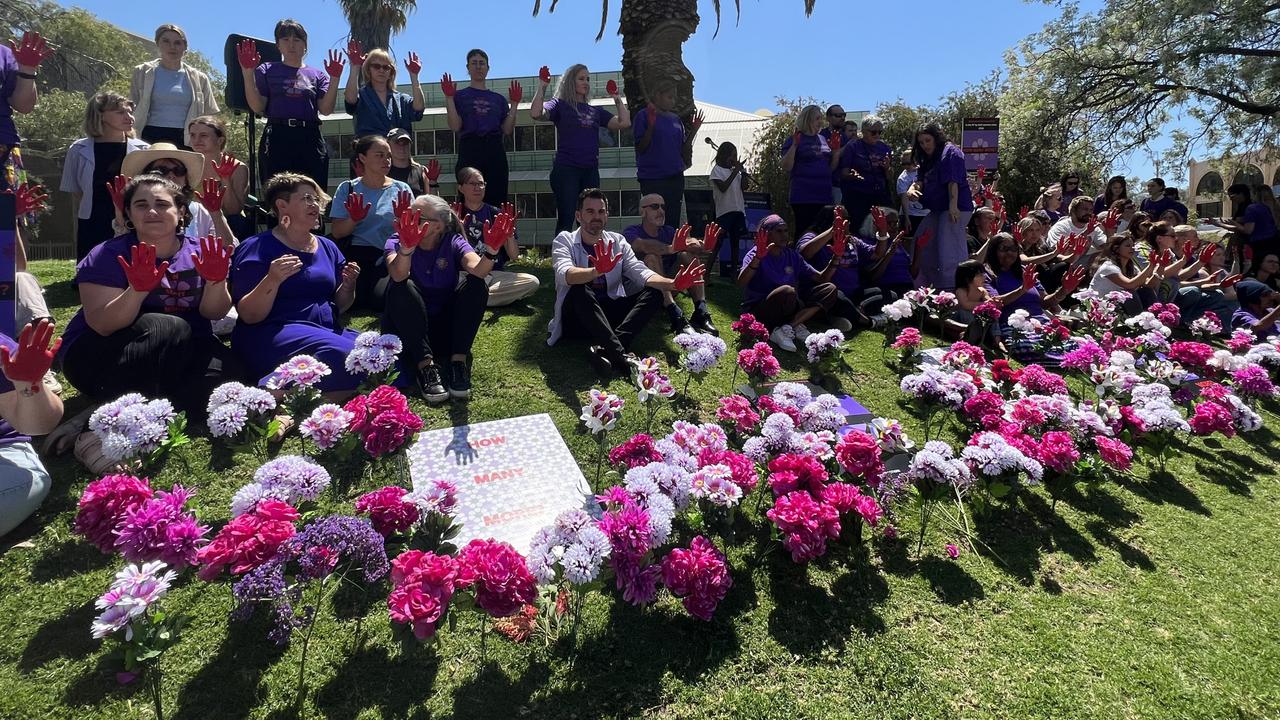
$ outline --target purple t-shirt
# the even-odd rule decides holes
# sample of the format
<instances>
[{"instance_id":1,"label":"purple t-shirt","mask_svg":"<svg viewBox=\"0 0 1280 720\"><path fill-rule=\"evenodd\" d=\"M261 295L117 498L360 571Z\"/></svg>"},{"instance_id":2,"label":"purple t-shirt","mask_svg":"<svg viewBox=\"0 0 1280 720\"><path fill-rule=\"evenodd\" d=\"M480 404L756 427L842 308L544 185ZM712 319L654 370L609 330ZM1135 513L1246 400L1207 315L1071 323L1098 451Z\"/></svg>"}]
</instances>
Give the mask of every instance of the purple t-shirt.
<instances>
[{"instance_id":1,"label":"purple t-shirt","mask_svg":"<svg viewBox=\"0 0 1280 720\"><path fill-rule=\"evenodd\" d=\"M462 260L467 253L475 252L474 248L460 235L445 238L431 251L419 246L411 257L410 278L420 290L429 314L436 314L442 311L458 284L458 274L463 271ZM399 252L399 234L394 234L386 241L385 249L388 254Z\"/></svg>"},{"instance_id":2,"label":"purple t-shirt","mask_svg":"<svg viewBox=\"0 0 1280 720\"><path fill-rule=\"evenodd\" d=\"M905 247L900 244L893 252L881 275L874 283L880 286L893 286L914 285L914 279L910 271L911 259Z\"/></svg>"},{"instance_id":3,"label":"purple t-shirt","mask_svg":"<svg viewBox=\"0 0 1280 720\"><path fill-rule=\"evenodd\" d=\"M874 258L875 247L855 237L848 238L850 245L845 254L840 260L830 282L847 295L853 293L862 286L860 267ZM829 240L808 260L814 268L825 268L830 263L833 253ZM816 240L817 233L805 233L797 242L797 250L800 250Z\"/></svg>"},{"instance_id":4,"label":"purple t-shirt","mask_svg":"<svg viewBox=\"0 0 1280 720\"><path fill-rule=\"evenodd\" d=\"M200 251L199 240L184 236L177 252L170 258L157 257L156 265L167 259L169 266L159 286L148 294L142 301L139 313L162 313L181 316L191 326L193 335L198 337L212 334L211 323L201 315L199 309L205 283L196 270L191 255ZM75 280L76 284L93 284L123 289L130 286L117 257L131 258L131 248L139 242L135 233L129 233L104 242L93 248L77 266ZM61 352L65 352L83 333L93 331L88 325L81 308L68 324L64 332Z\"/></svg>"},{"instance_id":5,"label":"purple t-shirt","mask_svg":"<svg viewBox=\"0 0 1280 720\"><path fill-rule=\"evenodd\" d=\"M29 442L31 438L18 432L6 419L0 417L0 446L9 445L21 442ZM15 391L15 385L0 371L0 394ZM17 348L17 343L11 338L0 332L0 346L7 347L12 355Z\"/></svg>"},{"instance_id":6,"label":"purple t-shirt","mask_svg":"<svg viewBox=\"0 0 1280 720\"><path fill-rule=\"evenodd\" d=\"M819 274L794 247L788 247L783 249L777 255L767 254L762 260L743 293L743 306L750 306L765 299L770 292L784 285L800 288L802 280L811 280ZM753 246L744 257L743 264L748 266L755 258L755 250Z\"/></svg>"},{"instance_id":7,"label":"purple t-shirt","mask_svg":"<svg viewBox=\"0 0 1280 720\"><path fill-rule=\"evenodd\" d=\"M20 139L13 118L13 110L8 100L16 89L18 65L11 49L6 45L0 44L0 144L11 145L17 145Z\"/></svg>"},{"instance_id":8,"label":"purple t-shirt","mask_svg":"<svg viewBox=\"0 0 1280 720\"><path fill-rule=\"evenodd\" d=\"M633 247L636 239L653 240L670 246L674 241L676 229L668 225L662 225L656 237L649 235L645 230L643 224L637 224L626 227L621 233ZM636 250L635 253L638 258L643 260L646 254ZM676 255L664 256L664 259L670 257L672 262L676 260Z\"/></svg>"},{"instance_id":9,"label":"purple t-shirt","mask_svg":"<svg viewBox=\"0 0 1280 720\"><path fill-rule=\"evenodd\" d=\"M454 102L462 124L459 133L459 137L486 136L498 134L509 112L509 101L499 94L491 90L466 87L455 92Z\"/></svg>"},{"instance_id":10,"label":"purple t-shirt","mask_svg":"<svg viewBox=\"0 0 1280 720\"><path fill-rule=\"evenodd\" d=\"M1275 324L1265 327L1259 327L1255 325L1260 319L1260 318L1245 308L1241 307L1236 309L1231 316L1230 326L1234 329L1249 329L1253 331L1256 337L1263 339L1271 337L1280 332Z\"/></svg>"},{"instance_id":11,"label":"purple t-shirt","mask_svg":"<svg viewBox=\"0 0 1280 720\"><path fill-rule=\"evenodd\" d=\"M269 119L294 119L314 121L318 119L318 103L328 90L331 79L325 71L311 67L294 68L281 62L266 62L255 70L255 84L260 95L266 99L265 117Z\"/></svg>"},{"instance_id":12,"label":"purple t-shirt","mask_svg":"<svg viewBox=\"0 0 1280 720\"><path fill-rule=\"evenodd\" d=\"M647 150L643 152L636 148L637 179L643 180L660 179L683 174L685 169L683 157L683 148L685 140L685 128L679 117L674 113L658 112L650 144ZM640 111L633 120L633 133L637 143L645 134L649 125L648 112Z\"/></svg>"},{"instance_id":13,"label":"purple t-shirt","mask_svg":"<svg viewBox=\"0 0 1280 720\"><path fill-rule=\"evenodd\" d=\"M791 173L790 202L796 204L830 204L832 200L832 175L830 167L830 149L822 135L805 135L801 134ZM793 142L793 138L789 136L782 146L782 156L788 152Z\"/></svg>"},{"instance_id":14,"label":"purple t-shirt","mask_svg":"<svg viewBox=\"0 0 1280 720\"><path fill-rule=\"evenodd\" d=\"M500 209L485 202L478 210L463 209L466 222L462 225L465 238L472 248L479 248L483 243L483 229L484 223L492 221L500 213ZM498 271L502 270L510 259L505 248L505 243L494 260L493 270ZM518 242L519 238L518 231L514 231L513 236Z\"/></svg>"},{"instance_id":15,"label":"purple t-shirt","mask_svg":"<svg viewBox=\"0 0 1280 720\"><path fill-rule=\"evenodd\" d=\"M613 115L602 107L581 103L565 103L557 98L544 103L544 110L557 129L557 139L558 147L554 162L558 164L581 168L593 168L598 166L599 144L599 127L608 127Z\"/></svg>"},{"instance_id":16,"label":"purple t-shirt","mask_svg":"<svg viewBox=\"0 0 1280 720\"><path fill-rule=\"evenodd\" d=\"M1033 317L1043 317L1044 313L1042 303L1042 299L1046 294L1042 285L1038 283L1013 301L1004 304L1001 313L1001 321L1006 321L1013 312L1020 309L1025 310ZM1022 280L1021 273L1011 269L1000 272L993 277L988 276L988 290L993 296L1006 294L1022 287Z\"/></svg>"},{"instance_id":17,"label":"purple t-shirt","mask_svg":"<svg viewBox=\"0 0 1280 720\"><path fill-rule=\"evenodd\" d=\"M289 322L308 322L333 330L338 328L338 313L334 299L346 259L333 241L319 236L315 253L299 252L288 247L269 230L241 242L233 255L230 276L232 298L237 303L257 286L268 273L272 261L284 255L296 255L302 263L302 269L280 283L275 299L267 316L261 322L250 324L238 321L233 336L233 345L237 344L236 334L247 335Z\"/></svg>"},{"instance_id":18,"label":"purple t-shirt","mask_svg":"<svg viewBox=\"0 0 1280 720\"><path fill-rule=\"evenodd\" d=\"M856 194L871 195L884 194L887 184L885 169L892 155L892 148L879 140L872 145L860 140L855 140L842 148L839 164L840 171L850 168L855 170L861 175L861 179L845 179L841 171L841 181L842 194Z\"/></svg>"},{"instance_id":19,"label":"purple t-shirt","mask_svg":"<svg viewBox=\"0 0 1280 720\"><path fill-rule=\"evenodd\" d=\"M1243 212L1242 223L1254 223L1254 231L1249 237L1249 244L1255 244L1276 238L1277 230L1275 220L1269 208L1261 203L1250 203Z\"/></svg>"},{"instance_id":20,"label":"purple t-shirt","mask_svg":"<svg viewBox=\"0 0 1280 720\"><path fill-rule=\"evenodd\" d=\"M966 173L964 155L960 148L948 142L943 149L939 161L927 171L920 170L920 181L922 185L922 205L932 212L939 213L949 211L950 205L948 183L954 182L958 185L957 208L960 212L971 212L974 207Z\"/></svg>"}]
</instances>

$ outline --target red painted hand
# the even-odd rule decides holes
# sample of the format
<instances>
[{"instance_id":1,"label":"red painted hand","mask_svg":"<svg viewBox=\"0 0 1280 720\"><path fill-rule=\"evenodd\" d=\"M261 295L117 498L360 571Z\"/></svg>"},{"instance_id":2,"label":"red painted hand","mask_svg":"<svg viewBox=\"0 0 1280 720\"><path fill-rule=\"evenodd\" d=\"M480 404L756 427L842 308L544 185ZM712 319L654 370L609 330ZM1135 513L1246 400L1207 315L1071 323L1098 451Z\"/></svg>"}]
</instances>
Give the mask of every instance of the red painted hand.
<instances>
[{"instance_id":1,"label":"red painted hand","mask_svg":"<svg viewBox=\"0 0 1280 720\"><path fill-rule=\"evenodd\" d=\"M16 350L11 354L8 347L0 347L0 365L4 374L10 381L26 382L40 389L44 377L49 370L62 341L60 337L54 340L53 335L55 327L49 319L42 319L36 324L28 323L22 330L18 338Z\"/></svg>"},{"instance_id":2,"label":"red painted hand","mask_svg":"<svg viewBox=\"0 0 1280 720\"><path fill-rule=\"evenodd\" d=\"M692 229L691 225L684 223L676 232L671 247L672 254L688 251L688 239Z\"/></svg>"},{"instance_id":3,"label":"red painted hand","mask_svg":"<svg viewBox=\"0 0 1280 720\"><path fill-rule=\"evenodd\" d=\"M124 201L123 197L125 188L131 178L121 175L117 175L114 179L107 183L107 189L109 194L116 209L123 212L124 206Z\"/></svg>"},{"instance_id":4,"label":"red painted hand","mask_svg":"<svg viewBox=\"0 0 1280 720\"><path fill-rule=\"evenodd\" d=\"M220 240L217 236L211 234L201 239L201 245L199 253L192 253L191 257L195 268L200 277L208 283L224 282L228 277L231 260L231 251Z\"/></svg>"},{"instance_id":5,"label":"red painted hand","mask_svg":"<svg viewBox=\"0 0 1280 720\"><path fill-rule=\"evenodd\" d=\"M757 230L755 237L755 258L762 261L768 253L770 245L769 235L769 231L762 227Z\"/></svg>"},{"instance_id":6,"label":"red painted hand","mask_svg":"<svg viewBox=\"0 0 1280 720\"><path fill-rule=\"evenodd\" d=\"M1230 288L1242 280L1244 276L1241 274L1235 274L1223 279L1220 286L1224 289Z\"/></svg>"},{"instance_id":7,"label":"red painted hand","mask_svg":"<svg viewBox=\"0 0 1280 720\"><path fill-rule=\"evenodd\" d=\"M656 125L658 114L658 109L654 103L650 102L646 106L645 110L648 127L652 128Z\"/></svg>"},{"instance_id":8,"label":"red painted hand","mask_svg":"<svg viewBox=\"0 0 1280 720\"><path fill-rule=\"evenodd\" d=\"M338 50L334 49L329 51L328 58L324 63L324 68L327 74L332 78L336 78L340 77L345 67L345 63L342 58L342 54Z\"/></svg>"},{"instance_id":9,"label":"red painted hand","mask_svg":"<svg viewBox=\"0 0 1280 720\"><path fill-rule=\"evenodd\" d=\"M412 192L403 190L398 192L396 198L392 201L393 218L398 216L411 205L413 198Z\"/></svg>"},{"instance_id":10,"label":"red painted hand","mask_svg":"<svg viewBox=\"0 0 1280 720\"><path fill-rule=\"evenodd\" d=\"M827 143L833 153L840 151L843 140L842 134L838 132L833 132L828 139Z\"/></svg>"},{"instance_id":11,"label":"red painted hand","mask_svg":"<svg viewBox=\"0 0 1280 720\"><path fill-rule=\"evenodd\" d=\"M877 234L887 234L889 229L888 221L883 211L877 206L873 206L870 211L874 227Z\"/></svg>"},{"instance_id":12,"label":"red painted hand","mask_svg":"<svg viewBox=\"0 0 1280 720\"><path fill-rule=\"evenodd\" d=\"M609 80L606 84L606 93L611 97L617 97L618 93L618 86L615 80Z\"/></svg>"},{"instance_id":13,"label":"red painted hand","mask_svg":"<svg viewBox=\"0 0 1280 720\"><path fill-rule=\"evenodd\" d=\"M262 64L260 56L257 50L255 40L245 38L237 45L237 56L240 66L244 69L253 70Z\"/></svg>"},{"instance_id":14,"label":"red painted hand","mask_svg":"<svg viewBox=\"0 0 1280 720\"><path fill-rule=\"evenodd\" d=\"M41 36L38 32L23 32L21 43L16 43L11 39L9 43L19 67L37 67L45 59L53 54L53 50Z\"/></svg>"},{"instance_id":15,"label":"red painted hand","mask_svg":"<svg viewBox=\"0 0 1280 720\"><path fill-rule=\"evenodd\" d=\"M353 67L360 67L365 63L366 55L362 49L361 43L355 39L351 39L348 43L346 52L349 61Z\"/></svg>"},{"instance_id":16,"label":"red painted hand","mask_svg":"<svg viewBox=\"0 0 1280 720\"><path fill-rule=\"evenodd\" d=\"M217 179L211 178L205 178L202 182L202 190L197 196L201 203L209 213L216 213L221 211L223 201L225 193L225 189Z\"/></svg>"},{"instance_id":17,"label":"red painted hand","mask_svg":"<svg viewBox=\"0 0 1280 720\"><path fill-rule=\"evenodd\" d=\"M622 258L621 254L613 254L613 243L602 240L598 240L594 246L594 252L589 258L589 264L601 275L605 275L615 268Z\"/></svg>"},{"instance_id":18,"label":"red painted hand","mask_svg":"<svg viewBox=\"0 0 1280 720\"><path fill-rule=\"evenodd\" d=\"M411 77L415 77L420 74L422 67L421 61L419 56L416 52L410 51L407 56L404 62L406 70Z\"/></svg>"},{"instance_id":19,"label":"red painted hand","mask_svg":"<svg viewBox=\"0 0 1280 720\"><path fill-rule=\"evenodd\" d=\"M430 223L421 222L421 211L411 208L407 208L397 215L393 223L393 227L398 236L398 241L401 248L408 249L415 249L425 237Z\"/></svg>"},{"instance_id":20,"label":"red painted hand","mask_svg":"<svg viewBox=\"0 0 1280 720\"><path fill-rule=\"evenodd\" d=\"M449 73L446 73L442 76L440 84L442 93L449 98L454 97L457 89L456 83L452 79Z\"/></svg>"},{"instance_id":21,"label":"red painted hand","mask_svg":"<svg viewBox=\"0 0 1280 720\"><path fill-rule=\"evenodd\" d=\"M41 211L46 204L47 194L42 186L38 184L23 183L15 190L16 216L22 216Z\"/></svg>"},{"instance_id":22,"label":"red painted hand","mask_svg":"<svg viewBox=\"0 0 1280 720\"><path fill-rule=\"evenodd\" d=\"M842 257L846 254L847 248L847 221L841 218L836 218L832 226L833 238L831 246L833 254L837 257Z\"/></svg>"},{"instance_id":23,"label":"red painted hand","mask_svg":"<svg viewBox=\"0 0 1280 720\"><path fill-rule=\"evenodd\" d=\"M1208 265L1211 261L1217 250L1217 246L1211 243L1207 243L1199 252L1198 261L1203 265Z\"/></svg>"},{"instance_id":24,"label":"red painted hand","mask_svg":"<svg viewBox=\"0 0 1280 720\"><path fill-rule=\"evenodd\" d=\"M721 231L720 226L714 222L710 222L706 227L704 231L703 245L706 252L709 256L714 256Z\"/></svg>"},{"instance_id":25,"label":"red painted hand","mask_svg":"<svg viewBox=\"0 0 1280 720\"><path fill-rule=\"evenodd\" d=\"M514 205L510 202L504 202L500 208L501 212L510 216L514 220L519 220L519 215Z\"/></svg>"},{"instance_id":26,"label":"red painted hand","mask_svg":"<svg viewBox=\"0 0 1280 720\"><path fill-rule=\"evenodd\" d=\"M509 100L513 109L521 102L523 95L523 87L518 80L512 80L509 87Z\"/></svg>"},{"instance_id":27,"label":"red painted hand","mask_svg":"<svg viewBox=\"0 0 1280 720\"><path fill-rule=\"evenodd\" d=\"M426 164L425 173L428 179L432 183L437 183L440 177L441 169L439 162L433 158Z\"/></svg>"},{"instance_id":28,"label":"red painted hand","mask_svg":"<svg viewBox=\"0 0 1280 720\"><path fill-rule=\"evenodd\" d=\"M673 291L678 293L683 292L696 285L700 285L704 283L704 268L701 262L695 259L678 271L676 275L673 279Z\"/></svg>"},{"instance_id":29,"label":"red painted hand","mask_svg":"<svg viewBox=\"0 0 1280 720\"><path fill-rule=\"evenodd\" d=\"M224 180L229 180L236 170L237 164L233 156L224 152L219 159L211 164L212 168L218 176Z\"/></svg>"},{"instance_id":30,"label":"red painted hand","mask_svg":"<svg viewBox=\"0 0 1280 720\"><path fill-rule=\"evenodd\" d=\"M1111 234L1115 232L1119 225L1121 218L1121 212L1114 208L1109 210L1106 216L1103 220L1102 225L1106 233Z\"/></svg>"},{"instance_id":31,"label":"red painted hand","mask_svg":"<svg viewBox=\"0 0 1280 720\"><path fill-rule=\"evenodd\" d=\"M1029 264L1023 267L1022 278L1022 287L1024 291L1029 291L1036 285L1038 277L1037 270L1034 265Z\"/></svg>"},{"instance_id":32,"label":"red painted hand","mask_svg":"<svg viewBox=\"0 0 1280 720\"><path fill-rule=\"evenodd\" d=\"M358 223L365 219L368 215L372 206L364 202L363 193L353 192L347 196L344 206L348 214L348 218L353 222Z\"/></svg>"},{"instance_id":33,"label":"red painted hand","mask_svg":"<svg viewBox=\"0 0 1280 720\"><path fill-rule=\"evenodd\" d=\"M705 116L702 110L698 109L693 114L691 118L691 126L694 132L698 131L705 121Z\"/></svg>"},{"instance_id":34,"label":"red painted hand","mask_svg":"<svg viewBox=\"0 0 1280 720\"><path fill-rule=\"evenodd\" d=\"M1029 213L1029 207L1025 205L1020 208L1018 216L1020 220L1025 218Z\"/></svg>"},{"instance_id":35,"label":"red painted hand","mask_svg":"<svg viewBox=\"0 0 1280 720\"><path fill-rule=\"evenodd\" d=\"M483 242L493 253L497 253L512 235L515 229L514 218L504 213L499 213L493 220L485 222L482 229Z\"/></svg>"},{"instance_id":36,"label":"red painted hand","mask_svg":"<svg viewBox=\"0 0 1280 720\"><path fill-rule=\"evenodd\" d=\"M544 65L539 70L538 76L541 83L545 85L551 83L551 73L548 66Z\"/></svg>"},{"instance_id":37,"label":"red painted hand","mask_svg":"<svg viewBox=\"0 0 1280 720\"><path fill-rule=\"evenodd\" d=\"M924 249L928 245L933 236L932 230L925 230L916 238L915 245L916 251L917 253Z\"/></svg>"},{"instance_id":38,"label":"red painted hand","mask_svg":"<svg viewBox=\"0 0 1280 720\"><path fill-rule=\"evenodd\" d=\"M1073 268L1065 274L1062 280L1062 286L1068 295L1075 291L1084 280L1086 273L1086 269L1082 266L1078 266Z\"/></svg>"},{"instance_id":39,"label":"red painted hand","mask_svg":"<svg viewBox=\"0 0 1280 720\"><path fill-rule=\"evenodd\" d=\"M156 265L156 250L155 246L141 241L132 247L131 256L132 262L127 261L123 256L117 256L117 260L124 271L130 288L139 292L148 293L158 287L169 266L169 261L164 261Z\"/></svg>"}]
</instances>

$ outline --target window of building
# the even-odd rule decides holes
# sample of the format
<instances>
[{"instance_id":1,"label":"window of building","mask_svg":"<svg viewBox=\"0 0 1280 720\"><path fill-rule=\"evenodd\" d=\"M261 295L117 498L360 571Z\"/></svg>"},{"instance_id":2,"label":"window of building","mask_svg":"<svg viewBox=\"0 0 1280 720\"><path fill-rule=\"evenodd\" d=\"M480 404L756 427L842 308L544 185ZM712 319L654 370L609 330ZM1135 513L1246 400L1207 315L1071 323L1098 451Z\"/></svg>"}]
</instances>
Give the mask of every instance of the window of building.
<instances>
[{"instance_id":1,"label":"window of building","mask_svg":"<svg viewBox=\"0 0 1280 720\"><path fill-rule=\"evenodd\" d=\"M416 144L415 155L421 155L430 156L436 154L435 145L434 131L428 130L416 131Z\"/></svg>"},{"instance_id":2,"label":"window of building","mask_svg":"<svg viewBox=\"0 0 1280 720\"><path fill-rule=\"evenodd\" d=\"M536 217L540 219L554 219L558 217L558 212L554 193L537 193L537 212Z\"/></svg>"},{"instance_id":3,"label":"window of building","mask_svg":"<svg viewBox=\"0 0 1280 720\"><path fill-rule=\"evenodd\" d=\"M618 131L618 141L620 147L633 147L635 144L634 134L631 127L629 127Z\"/></svg>"},{"instance_id":4,"label":"window of building","mask_svg":"<svg viewBox=\"0 0 1280 720\"><path fill-rule=\"evenodd\" d=\"M619 214L623 216L640 216L640 201L641 193L637 190L626 190L621 192L621 198L619 208Z\"/></svg>"},{"instance_id":5,"label":"window of building","mask_svg":"<svg viewBox=\"0 0 1280 720\"><path fill-rule=\"evenodd\" d=\"M517 152L531 151L535 149L535 126L518 126L514 128L514 145Z\"/></svg>"},{"instance_id":6,"label":"window of building","mask_svg":"<svg viewBox=\"0 0 1280 720\"><path fill-rule=\"evenodd\" d=\"M1201 177L1196 185L1195 195L1205 195L1223 192L1223 181L1221 175L1215 171L1210 171Z\"/></svg>"},{"instance_id":7,"label":"window of building","mask_svg":"<svg viewBox=\"0 0 1280 720\"><path fill-rule=\"evenodd\" d=\"M513 152L515 147L514 140L514 133L510 135L503 133L503 144L505 152Z\"/></svg>"},{"instance_id":8,"label":"window of building","mask_svg":"<svg viewBox=\"0 0 1280 720\"><path fill-rule=\"evenodd\" d=\"M1246 184L1251 186L1264 183L1264 178L1260 169L1253 165L1248 165L1236 173L1233 179L1233 184Z\"/></svg>"},{"instance_id":9,"label":"window of building","mask_svg":"<svg viewBox=\"0 0 1280 720\"><path fill-rule=\"evenodd\" d=\"M353 139L351 134L330 135L325 138L329 153L331 159L349 159L352 155L352 145Z\"/></svg>"},{"instance_id":10,"label":"window of building","mask_svg":"<svg viewBox=\"0 0 1280 720\"><path fill-rule=\"evenodd\" d=\"M607 148L616 147L618 143L617 132L608 130L606 127L598 127L598 146L602 148Z\"/></svg>"},{"instance_id":11,"label":"window of building","mask_svg":"<svg viewBox=\"0 0 1280 720\"><path fill-rule=\"evenodd\" d=\"M519 193L514 195L514 203L519 218L537 218L537 195L534 193Z\"/></svg>"},{"instance_id":12,"label":"window of building","mask_svg":"<svg viewBox=\"0 0 1280 720\"><path fill-rule=\"evenodd\" d=\"M537 150L545 150L547 151L556 150L556 134L554 125L541 123L535 126L535 146Z\"/></svg>"},{"instance_id":13,"label":"window of building","mask_svg":"<svg viewBox=\"0 0 1280 720\"><path fill-rule=\"evenodd\" d=\"M618 215L621 207L621 195L620 191L615 190L611 191L603 191L606 196L610 215Z\"/></svg>"},{"instance_id":14,"label":"window of building","mask_svg":"<svg viewBox=\"0 0 1280 720\"><path fill-rule=\"evenodd\" d=\"M1200 218L1213 217L1221 217L1223 213L1223 202L1214 202L1212 203L1201 203L1196 205L1196 213Z\"/></svg>"},{"instance_id":15,"label":"window of building","mask_svg":"<svg viewBox=\"0 0 1280 720\"><path fill-rule=\"evenodd\" d=\"M436 149L434 154L439 155L444 155L455 154L456 150L455 137L453 130L435 130L435 143Z\"/></svg>"}]
</instances>

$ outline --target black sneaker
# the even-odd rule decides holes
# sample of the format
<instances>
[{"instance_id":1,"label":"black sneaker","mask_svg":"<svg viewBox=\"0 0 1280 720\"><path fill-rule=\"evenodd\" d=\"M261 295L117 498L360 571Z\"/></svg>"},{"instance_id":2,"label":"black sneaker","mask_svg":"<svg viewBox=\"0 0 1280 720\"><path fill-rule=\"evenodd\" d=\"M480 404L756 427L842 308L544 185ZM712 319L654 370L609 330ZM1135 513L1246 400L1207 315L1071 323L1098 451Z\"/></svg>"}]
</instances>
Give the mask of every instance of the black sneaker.
<instances>
[{"instance_id":1,"label":"black sneaker","mask_svg":"<svg viewBox=\"0 0 1280 720\"><path fill-rule=\"evenodd\" d=\"M439 367L433 363L418 369L417 377L423 398L429 403L439 403L448 399L449 395L443 384Z\"/></svg>"},{"instance_id":2,"label":"black sneaker","mask_svg":"<svg viewBox=\"0 0 1280 720\"><path fill-rule=\"evenodd\" d=\"M714 325L710 314L706 312L695 311L692 316L691 322L692 327L697 331L715 336L719 335L718 330Z\"/></svg>"},{"instance_id":3,"label":"black sneaker","mask_svg":"<svg viewBox=\"0 0 1280 720\"><path fill-rule=\"evenodd\" d=\"M466 399L470 397L471 393L471 386L470 369L465 361L453 361L450 366L449 395L456 399Z\"/></svg>"},{"instance_id":4,"label":"black sneaker","mask_svg":"<svg viewBox=\"0 0 1280 720\"><path fill-rule=\"evenodd\" d=\"M673 335L678 335L686 331L689 327L689 322L682 313L679 315L675 315L670 317L671 327L671 331Z\"/></svg>"},{"instance_id":5,"label":"black sneaker","mask_svg":"<svg viewBox=\"0 0 1280 720\"><path fill-rule=\"evenodd\" d=\"M590 363L597 374L606 378L612 375L614 371L613 366L603 346L593 345L588 347L588 358Z\"/></svg>"}]
</instances>

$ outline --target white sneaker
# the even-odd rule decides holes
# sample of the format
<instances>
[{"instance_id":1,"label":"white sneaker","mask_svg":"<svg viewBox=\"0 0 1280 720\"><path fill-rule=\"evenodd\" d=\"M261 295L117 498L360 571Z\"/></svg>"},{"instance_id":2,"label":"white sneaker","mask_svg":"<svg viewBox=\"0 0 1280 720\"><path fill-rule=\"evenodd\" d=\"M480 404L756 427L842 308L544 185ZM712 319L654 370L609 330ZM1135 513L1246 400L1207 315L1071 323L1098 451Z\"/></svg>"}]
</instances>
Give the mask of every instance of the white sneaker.
<instances>
[{"instance_id":1,"label":"white sneaker","mask_svg":"<svg viewBox=\"0 0 1280 720\"><path fill-rule=\"evenodd\" d=\"M770 340L781 349L790 352L795 352L797 348L794 341L795 335L794 329L789 325L781 325L772 332L770 336Z\"/></svg>"},{"instance_id":2,"label":"white sneaker","mask_svg":"<svg viewBox=\"0 0 1280 720\"><path fill-rule=\"evenodd\" d=\"M846 318L841 316L835 316L832 321L832 326L836 329L840 330L843 333L848 333L852 331L854 324Z\"/></svg>"},{"instance_id":3,"label":"white sneaker","mask_svg":"<svg viewBox=\"0 0 1280 720\"><path fill-rule=\"evenodd\" d=\"M811 333L804 324L796 324L793 329L795 340L800 343L803 343Z\"/></svg>"}]
</instances>

